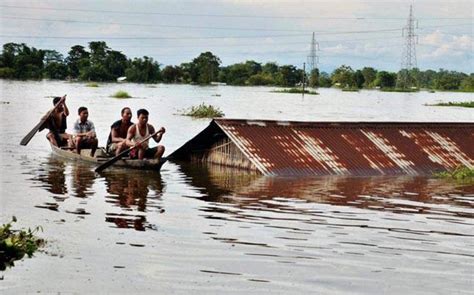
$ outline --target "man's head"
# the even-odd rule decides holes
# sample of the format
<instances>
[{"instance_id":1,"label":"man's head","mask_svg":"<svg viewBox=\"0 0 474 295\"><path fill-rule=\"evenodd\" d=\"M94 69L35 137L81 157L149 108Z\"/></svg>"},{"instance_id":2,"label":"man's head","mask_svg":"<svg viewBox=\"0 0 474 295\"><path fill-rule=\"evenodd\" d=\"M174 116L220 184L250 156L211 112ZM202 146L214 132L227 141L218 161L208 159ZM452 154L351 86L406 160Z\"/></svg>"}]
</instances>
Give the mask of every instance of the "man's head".
<instances>
[{"instance_id":1,"label":"man's head","mask_svg":"<svg viewBox=\"0 0 474 295\"><path fill-rule=\"evenodd\" d=\"M137 112L137 116L139 126L140 125L147 124L149 112L145 109L140 109Z\"/></svg>"},{"instance_id":2,"label":"man's head","mask_svg":"<svg viewBox=\"0 0 474 295\"><path fill-rule=\"evenodd\" d=\"M126 122L130 122L130 121L132 117L132 113L130 108L128 107L124 107L121 111L122 120L124 120Z\"/></svg>"},{"instance_id":3,"label":"man's head","mask_svg":"<svg viewBox=\"0 0 474 295\"><path fill-rule=\"evenodd\" d=\"M61 97L54 97L53 100L53 105L56 106L57 104L61 99ZM58 112L62 112L63 110L63 106L61 103L61 105L57 107L56 111Z\"/></svg>"},{"instance_id":4,"label":"man's head","mask_svg":"<svg viewBox=\"0 0 474 295\"><path fill-rule=\"evenodd\" d=\"M87 108L82 106L83 107L79 107L78 112L78 116L79 114L80 121L84 123L86 120L87 122L88 116L88 110Z\"/></svg>"}]
</instances>

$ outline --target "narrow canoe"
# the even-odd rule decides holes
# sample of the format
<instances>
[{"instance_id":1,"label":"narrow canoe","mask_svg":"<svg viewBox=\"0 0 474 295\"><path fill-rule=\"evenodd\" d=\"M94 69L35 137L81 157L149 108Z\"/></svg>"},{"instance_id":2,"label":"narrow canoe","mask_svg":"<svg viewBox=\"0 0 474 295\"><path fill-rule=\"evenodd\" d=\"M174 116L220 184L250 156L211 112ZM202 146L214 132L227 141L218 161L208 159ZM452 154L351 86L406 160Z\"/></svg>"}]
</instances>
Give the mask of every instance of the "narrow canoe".
<instances>
[{"instance_id":1,"label":"narrow canoe","mask_svg":"<svg viewBox=\"0 0 474 295\"><path fill-rule=\"evenodd\" d=\"M90 149L82 149L80 155L71 151L70 149L66 148L61 148L51 145L52 152L56 155L65 158L73 160L77 160L93 164L99 165L113 158L107 152L106 154L105 148L98 148L93 158L90 155ZM140 160L136 159L124 158L114 163L113 167L114 166L126 168L146 170L154 170L159 171L163 164L167 161L166 157L159 160L155 159L146 159Z\"/></svg>"}]
</instances>

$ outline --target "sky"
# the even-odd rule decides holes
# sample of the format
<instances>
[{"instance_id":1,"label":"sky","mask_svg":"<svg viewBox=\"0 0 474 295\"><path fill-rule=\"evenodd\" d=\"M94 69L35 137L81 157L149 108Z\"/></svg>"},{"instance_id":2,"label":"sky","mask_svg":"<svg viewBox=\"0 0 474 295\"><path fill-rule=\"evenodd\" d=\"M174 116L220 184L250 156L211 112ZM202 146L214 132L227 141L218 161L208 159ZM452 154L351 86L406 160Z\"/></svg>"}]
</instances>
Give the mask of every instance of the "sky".
<instances>
[{"instance_id":1,"label":"sky","mask_svg":"<svg viewBox=\"0 0 474 295\"><path fill-rule=\"evenodd\" d=\"M424 0L360 1L356 0L312 1L243 0L199 1L139 1L116 0L102 1L66 0L20 1L0 0L0 40L2 44L10 42L22 43L42 49L52 49L66 55L72 45L87 46L90 41L106 41L110 48L120 51L131 58L146 56L152 57L162 65L174 65L190 61L202 52L210 51L219 57L224 65L253 60L263 63L271 61L280 64L291 64L300 68L307 62L313 31L317 43L318 67L323 71L330 72L341 65L348 65L357 70L368 65L380 70L398 71L401 67L406 38L406 28L411 4L415 20L416 66L423 70L430 69L437 70L441 68L469 73L474 72L473 52L474 12L474 1Z\"/></svg>"}]
</instances>

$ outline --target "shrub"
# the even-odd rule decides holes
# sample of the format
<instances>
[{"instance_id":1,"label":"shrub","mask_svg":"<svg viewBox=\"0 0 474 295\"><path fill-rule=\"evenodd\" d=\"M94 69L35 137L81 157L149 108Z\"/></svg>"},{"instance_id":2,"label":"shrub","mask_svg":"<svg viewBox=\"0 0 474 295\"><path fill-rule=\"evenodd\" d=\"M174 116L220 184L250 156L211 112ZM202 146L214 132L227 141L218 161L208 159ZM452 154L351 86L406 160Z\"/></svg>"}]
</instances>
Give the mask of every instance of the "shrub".
<instances>
[{"instance_id":1,"label":"shrub","mask_svg":"<svg viewBox=\"0 0 474 295\"><path fill-rule=\"evenodd\" d=\"M114 95L113 93L112 97L119 98L129 98L133 97L131 96L125 91L119 90L121 91L117 91Z\"/></svg>"},{"instance_id":2,"label":"shrub","mask_svg":"<svg viewBox=\"0 0 474 295\"><path fill-rule=\"evenodd\" d=\"M204 118L223 117L224 113L218 108L211 105L206 105L203 103L197 106L192 106L190 109L182 111L182 115L195 117L200 118Z\"/></svg>"}]
</instances>

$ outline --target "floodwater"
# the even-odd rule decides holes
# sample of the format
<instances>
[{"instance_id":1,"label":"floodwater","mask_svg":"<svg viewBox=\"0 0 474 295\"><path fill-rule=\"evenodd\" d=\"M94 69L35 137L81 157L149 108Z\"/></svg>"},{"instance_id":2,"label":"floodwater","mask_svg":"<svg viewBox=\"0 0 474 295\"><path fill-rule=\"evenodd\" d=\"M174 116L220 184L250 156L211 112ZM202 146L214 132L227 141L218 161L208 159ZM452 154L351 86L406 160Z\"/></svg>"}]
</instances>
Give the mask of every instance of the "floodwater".
<instances>
[{"instance_id":1,"label":"floodwater","mask_svg":"<svg viewBox=\"0 0 474 295\"><path fill-rule=\"evenodd\" d=\"M321 88L319 96L272 93L269 87L204 87L185 85L100 84L99 88L90 88L81 83L55 82L21 82L1 81L1 138L0 223L8 222L14 214L18 219L17 227L43 226L42 237L48 241L46 246L32 258L16 262L15 266L0 274L0 291L4 294L40 293L162 293L235 294L239 293L322 294L469 294L474 288L474 186L426 177L389 177L362 178L340 177L298 178L270 178L212 166L193 166L183 163L166 163L160 173L128 170L113 168L100 175L93 173L93 166L57 158L51 154L44 132L35 136L26 147L19 146L20 140L52 105L51 96L68 94L67 103L71 111L68 123L71 127L78 107L87 106L98 131L99 141L105 144L110 123L119 118L120 108L130 106L134 111L145 106L150 112L150 123L168 128L163 140L169 154L208 125L209 120L199 120L177 115L180 110L203 102L220 107L228 118L239 118L314 121L474 121L474 115L471 109L423 106L428 102L473 100L472 93L385 93L373 91L347 92ZM135 98L117 99L108 97L117 90L126 90Z\"/></svg>"}]
</instances>

